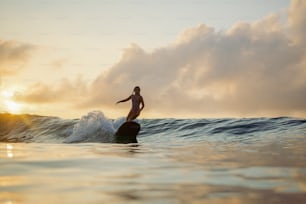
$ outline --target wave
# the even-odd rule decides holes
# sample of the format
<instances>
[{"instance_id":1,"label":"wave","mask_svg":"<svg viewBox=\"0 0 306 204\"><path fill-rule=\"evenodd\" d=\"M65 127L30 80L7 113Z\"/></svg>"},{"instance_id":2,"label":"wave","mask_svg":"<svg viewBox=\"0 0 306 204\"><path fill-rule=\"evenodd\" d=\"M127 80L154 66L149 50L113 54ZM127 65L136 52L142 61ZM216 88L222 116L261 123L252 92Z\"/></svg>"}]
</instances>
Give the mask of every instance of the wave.
<instances>
[{"instance_id":1,"label":"wave","mask_svg":"<svg viewBox=\"0 0 306 204\"><path fill-rule=\"evenodd\" d=\"M67 137L64 142L66 143L85 142L114 142L114 135L116 131L120 126L122 124L125 122L125 118L121 118L116 120L111 120L105 117L103 113L98 111L88 113L85 117L84 115L74 126L73 129L72 134Z\"/></svg>"},{"instance_id":2,"label":"wave","mask_svg":"<svg viewBox=\"0 0 306 204\"><path fill-rule=\"evenodd\" d=\"M163 119L146 119L138 120L142 127L138 137L147 142L159 142L166 143L172 141L230 141L249 142L261 140L263 138L268 139L268 137L278 137L284 135L306 135L306 119L299 119L287 117L279 117L277 118L258 118L236 119ZM116 131L125 120L123 117L115 120L107 118L101 111L94 111L88 113L79 119L64 119L57 117L42 116L25 114L23 115L16 115L4 113L0 114L0 142L25 142L48 143L70 143L97 142L110 143L114 142L114 135Z\"/></svg>"},{"instance_id":3,"label":"wave","mask_svg":"<svg viewBox=\"0 0 306 204\"><path fill-rule=\"evenodd\" d=\"M93 111L84 116L80 119L63 119L58 117L54 117L31 115L26 114L24 115L0 114L0 142L32 142L55 143L65 143L88 142L114 142L114 135L119 126L124 123L125 119L123 117L116 120L111 120L104 116L103 112L97 111Z\"/></svg>"}]
</instances>

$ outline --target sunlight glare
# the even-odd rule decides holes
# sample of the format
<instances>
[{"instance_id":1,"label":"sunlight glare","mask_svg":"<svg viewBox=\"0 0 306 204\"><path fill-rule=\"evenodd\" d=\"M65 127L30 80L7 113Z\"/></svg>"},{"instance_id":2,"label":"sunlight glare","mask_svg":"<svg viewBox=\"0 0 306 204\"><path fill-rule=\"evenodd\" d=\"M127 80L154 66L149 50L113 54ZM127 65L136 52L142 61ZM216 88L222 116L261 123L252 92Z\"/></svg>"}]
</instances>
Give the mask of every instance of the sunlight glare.
<instances>
[{"instance_id":1,"label":"sunlight glare","mask_svg":"<svg viewBox=\"0 0 306 204\"><path fill-rule=\"evenodd\" d=\"M11 100L7 100L4 102L8 111L12 113L20 113L21 109L21 104L19 104Z\"/></svg>"},{"instance_id":2,"label":"sunlight glare","mask_svg":"<svg viewBox=\"0 0 306 204\"><path fill-rule=\"evenodd\" d=\"M21 104L16 102L12 99L14 95L14 91L12 90L5 90L1 92L2 97L4 98L3 102L5 106L7 111L11 113L20 113L21 111L22 106Z\"/></svg>"},{"instance_id":3,"label":"sunlight glare","mask_svg":"<svg viewBox=\"0 0 306 204\"><path fill-rule=\"evenodd\" d=\"M11 91L5 90L6 91L2 91L2 96L5 98L9 98L13 97L14 93L15 92Z\"/></svg>"},{"instance_id":4,"label":"sunlight glare","mask_svg":"<svg viewBox=\"0 0 306 204\"><path fill-rule=\"evenodd\" d=\"M11 144L7 144L6 146L7 152L7 157L9 158L13 158L14 157L13 150L13 146Z\"/></svg>"}]
</instances>

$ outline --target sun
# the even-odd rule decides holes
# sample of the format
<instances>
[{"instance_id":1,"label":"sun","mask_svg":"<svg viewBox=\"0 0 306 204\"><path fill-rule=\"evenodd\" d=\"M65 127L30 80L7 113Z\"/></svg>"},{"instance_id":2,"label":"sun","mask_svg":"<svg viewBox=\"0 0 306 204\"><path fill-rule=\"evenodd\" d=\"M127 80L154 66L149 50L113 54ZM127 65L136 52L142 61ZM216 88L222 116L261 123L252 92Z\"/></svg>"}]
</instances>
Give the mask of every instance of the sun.
<instances>
[{"instance_id":1,"label":"sun","mask_svg":"<svg viewBox=\"0 0 306 204\"><path fill-rule=\"evenodd\" d=\"M7 100L5 101L4 101L6 108L8 111L8 112L13 113L20 113L21 111L21 104L15 102L11 100Z\"/></svg>"},{"instance_id":2,"label":"sun","mask_svg":"<svg viewBox=\"0 0 306 204\"><path fill-rule=\"evenodd\" d=\"M16 114L19 113L21 113L22 108L22 104L16 102L12 99L14 95L14 91L11 91L7 90L2 92L2 96L4 100L3 101L5 108L8 112Z\"/></svg>"}]
</instances>

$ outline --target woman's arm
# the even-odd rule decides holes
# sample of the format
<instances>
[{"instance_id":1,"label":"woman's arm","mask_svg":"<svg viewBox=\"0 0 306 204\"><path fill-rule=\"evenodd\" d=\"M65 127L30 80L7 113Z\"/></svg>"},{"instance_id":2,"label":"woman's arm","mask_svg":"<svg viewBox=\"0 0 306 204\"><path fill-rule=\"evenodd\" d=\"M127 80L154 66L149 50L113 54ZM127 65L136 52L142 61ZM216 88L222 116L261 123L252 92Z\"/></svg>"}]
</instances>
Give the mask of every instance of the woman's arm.
<instances>
[{"instance_id":1,"label":"woman's arm","mask_svg":"<svg viewBox=\"0 0 306 204\"><path fill-rule=\"evenodd\" d=\"M116 104L123 102L125 102L131 99L131 96L128 97L128 98L118 101Z\"/></svg>"}]
</instances>

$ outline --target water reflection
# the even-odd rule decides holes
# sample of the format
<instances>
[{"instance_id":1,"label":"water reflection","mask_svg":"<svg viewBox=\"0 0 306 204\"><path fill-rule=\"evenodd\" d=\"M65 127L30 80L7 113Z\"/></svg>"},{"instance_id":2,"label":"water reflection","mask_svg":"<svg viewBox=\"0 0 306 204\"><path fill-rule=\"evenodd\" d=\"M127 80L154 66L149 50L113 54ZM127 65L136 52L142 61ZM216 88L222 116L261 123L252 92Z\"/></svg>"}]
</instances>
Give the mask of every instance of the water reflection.
<instances>
[{"instance_id":1,"label":"water reflection","mask_svg":"<svg viewBox=\"0 0 306 204\"><path fill-rule=\"evenodd\" d=\"M291 138L289 142L282 141L263 145L248 145L237 143L186 143L169 145L153 144L99 144L95 143L77 144L0 144L0 203L120 203L227 203L231 204L244 203L301 203L305 202L306 180L305 147L305 143Z\"/></svg>"},{"instance_id":2,"label":"water reflection","mask_svg":"<svg viewBox=\"0 0 306 204\"><path fill-rule=\"evenodd\" d=\"M7 144L6 146L7 154L8 159L9 158L13 158L14 154L13 153L13 146L11 144Z\"/></svg>"},{"instance_id":3,"label":"water reflection","mask_svg":"<svg viewBox=\"0 0 306 204\"><path fill-rule=\"evenodd\" d=\"M14 156L14 146L11 144L1 144L0 142L0 159L3 158L13 158Z\"/></svg>"},{"instance_id":4,"label":"water reflection","mask_svg":"<svg viewBox=\"0 0 306 204\"><path fill-rule=\"evenodd\" d=\"M106 144L97 144L99 145L94 145L93 152L93 153L98 154L102 156L107 156L126 157L132 157L137 155L138 154L146 153L148 150L148 148L139 144L110 144L112 145Z\"/></svg>"}]
</instances>

